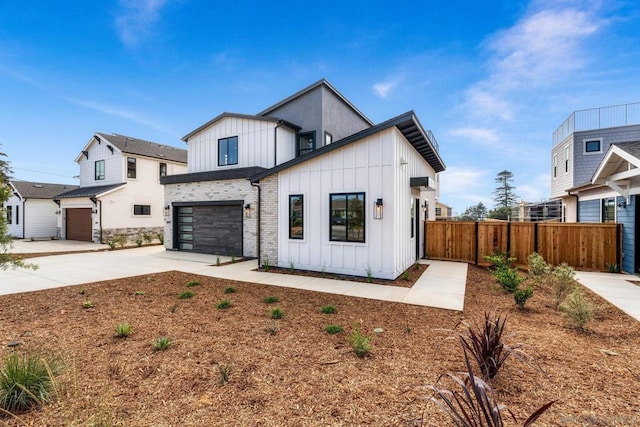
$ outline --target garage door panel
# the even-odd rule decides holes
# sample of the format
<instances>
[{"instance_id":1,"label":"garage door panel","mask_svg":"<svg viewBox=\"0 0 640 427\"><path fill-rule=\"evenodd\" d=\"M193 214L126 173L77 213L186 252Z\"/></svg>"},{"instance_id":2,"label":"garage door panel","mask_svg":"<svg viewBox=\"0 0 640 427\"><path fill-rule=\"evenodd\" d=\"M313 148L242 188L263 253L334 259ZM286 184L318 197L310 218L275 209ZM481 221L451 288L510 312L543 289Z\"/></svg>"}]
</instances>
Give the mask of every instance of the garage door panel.
<instances>
[{"instance_id":1,"label":"garage door panel","mask_svg":"<svg viewBox=\"0 0 640 427\"><path fill-rule=\"evenodd\" d=\"M66 240L92 241L92 208L74 208L72 209L66 209Z\"/></svg>"},{"instance_id":2,"label":"garage door panel","mask_svg":"<svg viewBox=\"0 0 640 427\"><path fill-rule=\"evenodd\" d=\"M243 252L242 241L242 206L193 206L193 250L196 252L231 256L229 255L241 256Z\"/></svg>"}]
</instances>

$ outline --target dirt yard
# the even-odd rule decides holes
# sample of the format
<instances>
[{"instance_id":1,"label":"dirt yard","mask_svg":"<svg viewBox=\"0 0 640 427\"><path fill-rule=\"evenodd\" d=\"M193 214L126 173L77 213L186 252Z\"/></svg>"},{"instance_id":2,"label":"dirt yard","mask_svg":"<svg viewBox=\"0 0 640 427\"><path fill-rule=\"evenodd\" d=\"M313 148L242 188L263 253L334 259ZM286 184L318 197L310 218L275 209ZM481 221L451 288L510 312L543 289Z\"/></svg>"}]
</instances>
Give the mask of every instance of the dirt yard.
<instances>
[{"instance_id":1,"label":"dirt yard","mask_svg":"<svg viewBox=\"0 0 640 427\"><path fill-rule=\"evenodd\" d=\"M223 280L173 272L0 297L0 334L3 354L11 350L5 345L14 340L21 342L16 351L36 346L62 355L67 368L57 381L59 390L57 400L38 411L0 419L11 425L52 426L70 425L175 426L419 426L448 425L423 385L453 386L440 375L464 369L462 351L446 330L463 320L480 321L484 311L498 310L507 314L508 343L522 343L544 372L512 358L492 382L499 399L519 418L517 424L507 419L508 425L521 425L527 415L549 400L559 400L535 425L574 426L640 426L640 324L587 291L589 299L599 305L598 317L582 332L574 330L554 307L549 290L537 289L526 310L518 310L511 296L496 288L492 278L485 270L470 265L464 313L371 300ZM348 337L354 327L373 337L371 354L359 359L348 344ZM128 338L115 338L115 327L129 321L134 331ZM167 350L155 351L151 343L160 336L169 336L173 342ZM324 331L327 324L341 325L345 331L331 336ZM269 314L275 306L285 311L284 319L272 320ZM225 310L216 309L216 303L228 298L234 306ZM321 314L320 308L331 303L337 310L337 314ZM188 289L196 293L193 298L179 300L176 295ZM276 295L280 302L266 305L263 298ZM201 285L187 288L187 282L198 280ZM235 287L236 293L223 294L228 286ZM93 308L82 308L85 301L92 301Z\"/></svg>"}]
</instances>

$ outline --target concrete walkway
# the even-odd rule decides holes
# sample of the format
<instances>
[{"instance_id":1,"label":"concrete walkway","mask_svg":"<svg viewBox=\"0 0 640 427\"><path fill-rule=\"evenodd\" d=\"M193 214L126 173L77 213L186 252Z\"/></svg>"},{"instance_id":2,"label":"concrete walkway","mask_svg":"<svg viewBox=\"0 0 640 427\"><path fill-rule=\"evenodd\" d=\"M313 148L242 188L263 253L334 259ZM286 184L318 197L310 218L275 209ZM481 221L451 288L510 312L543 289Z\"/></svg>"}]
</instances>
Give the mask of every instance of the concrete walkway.
<instances>
[{"instance_id":1,"label":"concrete walkway","mask_svg":"<svg viewBox=\"0 0 640 427\"><path fill-rule=\"evenodd\" d=\"M241 281L344 295L456 310L463 310L467 271L467 264L441 261L421 261L431 265L412 288L398 287L357 282L253 271L257 266L256 259L218 267L214 265L218 257L210 255L168 251L159 245L139 248L95 253L82 253L35 258L28 260L39 265L39 270L14 270L0 271L0 294L16 293L155 273L171 270ZM219 257L222 263L230 261L229 257Z\"/></svg>"},{"instance_id":2,"label":"concrete walkway","mask_svg":"<svg viewBox=\"0 0 640 427\"><path fill-rule=\"evenodd\" d=\"M14 254L69 252L81 252L106 250L110 248L107 244L99 244L91 242L64 240L52 240L48 239L44 240L39 240L22 239L18 240L13 240L13 247L10 252Z\"/></svg>"},{"instance_id":3,"label":"concrete walkway","mask_svg":"<svg viewBox=\"0 0 640 427\"><path fill-rule=\"evenodd\" d=\"M640 281L639 277L634 275L624 274L586 272L576 271L576 280L580 283L612 304L616 306L630 316L640 321L640 286L630 283L629 280Z\"/></svg>"}]
</instances>

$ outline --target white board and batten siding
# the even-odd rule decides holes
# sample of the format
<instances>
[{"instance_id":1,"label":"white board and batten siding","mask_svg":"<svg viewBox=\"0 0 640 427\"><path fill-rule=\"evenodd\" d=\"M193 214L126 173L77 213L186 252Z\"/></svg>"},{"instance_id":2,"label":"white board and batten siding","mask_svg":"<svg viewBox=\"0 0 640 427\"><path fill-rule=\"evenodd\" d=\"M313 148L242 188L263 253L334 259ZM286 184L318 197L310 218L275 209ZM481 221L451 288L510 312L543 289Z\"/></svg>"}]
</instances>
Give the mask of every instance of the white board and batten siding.
<instances>
[{"instance_id":1,"label":"white board and batten siding","mask_svg":"<svg viewBox=\"0 0 640 427\"><path fill-rule=\"evenodd\" d=\"M435 176L434 172L404 138L396 128L390 128L344 147L282 171L278 175L278 227L279 231L278 252L278 266L289 267L292 262L296 268L364 276L369 267L375 277L394 279L415 261L415 241L410 238L410 203L412 190L409 186L409 176ZM365 193L365 243L330 241L330 193ZM304 198L304 238L300 240L289 239L289 195L302 194ZM373 219L374 202L382 197L384 205L383 219ZM406 160L407 164L400 165L400 157Z\"/></svg>"},{"instance_id":2,"label":"white board and batten siding","mask_svg":"<svg viewBox=\"0 0 640 427\"><path fill-rule=\"evenodd\" d=\"M188 173L257 166L267 168L275 166L276 155L279 163L289 160L295 156L294 148L295 132L285 127L277 127L277 133L278 145L277 154L274 146L276 122L232 117L225 117L202 131L188 138ZM218 166L218 139L238 136L238 164Z\"/></svg>"},{"instance_id":3,"label":"white board and batten siding","mask_svg":"<svg viewBox=\"0 0 640 427\"><path fill-rule=\"evenodd\" d=\"M83 154L79 156L78 161L80 168L80 186L84 187L108 185L119 183L124 181L125 167L123 161L123 155L117 148L113 146L113 153L107 147L108 144L104 141L99 144L95 141L87 148L88 158ZM105 160L105 180L95 180L95 162L100 160Z\"/></svg>"},{"instance_id":4,"label":"white board and batten siding","mask_svg":"<svg viewBox=\"0 0 640 427\"><path fill-rule=\"evenodd\" d=\"M57 236L57 226L58 216L55 212L59 209L56 203L50 199L27 199L24 202L14 195L7 201L6 206L12 206L12 219L11 224L7 224L9 235L15 238L22 238L26 239L35 238L48 238Z\"/></svg>"},{"instance_id":5,"label":"white board and batten siding","mask_svg":"<svg viewBox=\"0 0 640 427\"><path fill-rule=\"evenodd\" d=\"M13 193L4 204L2 207L6 208L10 206L11 208L11 224L7 223L7 230L8 234L14 238L23 238L23 207L22 200ZM6 219L8 215L7 210L2 210L0 214L4 215ZM16 215L16 206L18 209L18 215ZM18 216L18 220L16 222L16 216Z\"/></svg>"}]
</instances>

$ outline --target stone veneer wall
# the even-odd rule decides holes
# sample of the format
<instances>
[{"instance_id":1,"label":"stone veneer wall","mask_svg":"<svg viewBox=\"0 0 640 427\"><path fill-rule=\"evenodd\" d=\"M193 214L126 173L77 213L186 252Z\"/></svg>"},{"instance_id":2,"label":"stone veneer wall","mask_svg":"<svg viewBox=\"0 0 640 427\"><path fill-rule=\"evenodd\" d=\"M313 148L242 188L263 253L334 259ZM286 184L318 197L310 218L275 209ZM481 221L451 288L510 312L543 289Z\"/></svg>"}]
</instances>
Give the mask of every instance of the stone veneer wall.
<instances>
[{"instance_id":1,"label":"stone veneer wall","mask_svg":"<svg viewBox=\"0 0 640 427\"><path fill-rule=\"evenodd\" d=\"M251 204L250 218L245 217L243 207L243 257L257 257L257 210L258 202L257 198L258 190L250 184L248 179L234 179L232 180L206 181L164 185L165 204L170 205L174 202L191 202L237 200L243 200L244 205ZM165 247L173 250L173 227L172 220L174 206L172 209L171 216L165 218Z\"/></svg>"},{"instance_id":2,"label":"stone veneer wall","mask_svg":"<svg viewBox=\"0 0 640 427\"><path fill-rule=\"evenodd\" d=\"M261 219L260 223L261 231L261 254L260 261L263 265L267 259L270 266L275 266L278 262L278 174L274 174L260 181L261 191Z\"/></svg>"},{"instance_id":3,"label":"stone veneer wall","mask_svg":"<svg viewBox=\"0 0 640 427\"><path fill-rule=\"evenodd\" d=\"M111 239L119 235L123 234L127 236L127 243L130 244L134 243L138 236L141 236L147 233L151 234L153 237L153 242L159 241L157 235L164 232L163 227L141 227L139 228L125 228L103 229L102 232L102 243L105 243ZM95 241L100 241L99 234L95 239ZM148 244L145 241L144 244Z\"/></svg>"}]
</instances>

